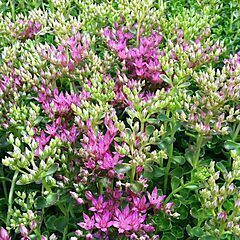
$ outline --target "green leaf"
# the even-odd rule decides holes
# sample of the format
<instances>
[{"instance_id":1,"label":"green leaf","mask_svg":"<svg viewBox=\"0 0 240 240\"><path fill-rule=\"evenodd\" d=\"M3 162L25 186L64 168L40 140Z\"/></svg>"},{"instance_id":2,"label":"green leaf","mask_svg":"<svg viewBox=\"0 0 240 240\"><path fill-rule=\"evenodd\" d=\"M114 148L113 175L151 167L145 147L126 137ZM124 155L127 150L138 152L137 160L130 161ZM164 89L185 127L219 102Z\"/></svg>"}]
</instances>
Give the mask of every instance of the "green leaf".
<instances>
[{"instance_id":1,"label":"green leaf","mask_svg":"<svg viewBox=\"0 0 240 240\"><path fill-rule=\"evenodd\" d=\"M164 231L169 230L172 228L171 221L167 218L165 214L161 212L160 211L158 215L154 215L153 220L154 224L158 226L157 227L162 231L163 229Z\"/></svg>"},{"instance_id":2,"label":"green leaf","mask_svg":"<svg viewBox=\"0 0 240 240\"><path fill-rule=\"evenodd\" d=\"M154 132L155 128L153 125L148 125L146 128L146 132L147 136L149 136Z\"/></svg>"},{"instance_id":3,"label":"green leaf","mask_svg":"<svg viewBox=\"0 0 240 240\"><path fill-rule=\"evenodd\" d=\"M45 208L47 203L46 199L42 196L39 196L37 199L36 197L35 204L36 209L41 209Z\"/></svg>"},{"instance_id":4,"label":"green leaf","mask_svg":"<svg viewBox=\"0 0 240 240\"><path fill-rule=\"evenodd\" d=\"M181 177L183 176L183 168L181 167L177 167L171 171L170 174L171 176L175 176L180 178Z\"/></svg>"},{"instance_id":5,"label":"green leaf","mask_svg":"<svg viewBox=\"0 0 240 240\"><path fill-rule=\"evenodd\" d=\"M58 170L59 166L59 164L55 163L48 169L47 173L46 171L46 176L48 176L52 175Z\"/></svg>"},{"instance_id":6,"label":"green leaf","mask_svg":"<svg viewBox=\"0 0 240 240\"><path fill-rule=\"evenodd\" d=\"M136 183L132 183L130 186L130 188L134 193L138 193L142 191L143 189L143 184L138 182L134 182Z\"/></svg>"},{"instance_id":7,"label":"green leaf","mask_svg":"<svg viewBox=\"0 0 240 240\"><path fill-rule=\"evenodd\" d=\"M197 190L199 187L198 186L194 184L189 184L191 185L187 185L185 188L192 190Z\"/></svg>"},{"instance_id":8,"label":"green leaf","mask_svg":"<svg viewBox=\"0 0 240 240\"><path fill-rule=\"evenodd\" d=\"M126 128L125 131L127 139L128 138L130 138L132 133L131 129L130 128Z\"/></svg>"},{"instance_id":9,"label":"green leaf","mask_svg":"<svg viewBox=\"0 0 240 240\"><path fill-rule=\"evenodd\" d=\"M175 176L173 176L171 180L171 184L172 190L173 191L181 185L181 182L179 178Z\"/></svg>"},{"instance_id":10,"label":"green leaf","mask_svg":"<svg viewBox=\"0 0 240 240\"><path fill-rule=\"evenodd\" d=\"M153 124L159 124L159 119L153 118L149 118L147 121L148 123Z\"/></svg>"},{"instance_id":11,"label":"green leaf","mask_svg":"<svg viewBox=\"0 0 240 240\"><path fill-rule=\"evenodd\" d=\"M190 190L186 189L182 189L179 193L184 199L186 199L190 196L189 195Z\"/></svg>"},{"instance_id":12,"label":"green leaf","mask_svg":"<svg viewBox=\"0 0 240 240\"><path fill-rule=\"evenodd\" d=\"M164 233L161 239L162 240L176 240L176 238L172 233L168 232L166 233Z\"/></svg>"},{"instance_id":13,"label":"green leaf","mask_svg":"<svg viewBox=\"0 0 240 240\"><path fill-rule=\"evenodd\" d=\"M147 172L153 172L153 169L151 165L146 163L145 165L144 163L144 170Z\"/></svg>"},{"instance_id":14,"label":"green leaf","mask_svg":"<svg viewBox=\"0 0 240 240\"><path fill-rule=\"evenodd\" d=\"M189 82L183 82L185 83L181 83L178 87L179 88L185 88L191 85L191 83Z\"/></svg>"},{"instance_id":15,"label":"green leaf","mask_svg":"<svg viewBox=\"0 0 240 240\"><path fill-rule=\"evenodd\" d=\"M115 171L117 174L124 173L125 173L131 170L131 165L126 163L122 163L115 166Z\"/></svg>"},{"instance_id":16,"label":"green leaf","mask_svg":"<svg viewBox=\"0 0 240 240\"><path fill-rule=\"evenodd\" d=\"M186 227L187 232L190 237L192 237L191 228L192 227L188 224Z\"/></svg>"},{"instance_id":17,"label":"green leaf","mask_svg":"<svg viewBox=\"0 0 240 240\"><path fill-rule=\"evenodd\" d=\"M51 216L47 219L46 224L47 228L51 230L56 230L55 227L54 222L56 221L57 217L53 215L54 216Z\"/></svg>"},{"instance_id":18,"label":"green leaf","mask_svg":"<svg viewBox=\"0 0 240 240\"><path fill-rule=\"evenodd\" d=\"M223 205L225 210L230 211L233 209L234 209L234 202L230 200L226 200Z\"/></svg>"},{"instance_id":19,"label":"green leaf","mask_svg":"<svg viewBox=\"0 0 240 240\"><path fill-rule=\"evenodd\" d=\"M56 229L57 230L62 233L63 232L65 227L66 227L67 223L67 221L66 217L62 216L60 217L58 217L54 222L54 226Z\"/></svg>"},{"instance_id":20,"label":"green leaf","mask_svg":"<svg viewBox=\"0 0 240 240\"><path fill-rule=\"evenodd\" d=\"M50 193L46 198L46 207L48 207L55 204L59 199L59 194L57 193Z\"/></svg>"},{"instance_id":21,"label":"green leaf","mask_svg":"<svg viewBox=\"0 0 240 240\"><path fill-rule=\"evenodd\" d=\"M190 212L191 216L192 216L197 219L198 219L198 212L197 207L196 209L195 207L191 209Z\"/></svg>"},{"instance_id":22,"label":"green leaf","mask_svg":"<svg viewBox=\"0 0 240 240\"><path fill-rule=\"evenodd\" d=\"M224 147L228 150L232 150L240 148L240 143L237 143L231 140L227 140L224 145Z\"/></svg>"},{"instance_id":23,"label":"green leaf","mask_svg":"<svg viewBox=\"0 0 240 240\"><path fill-rule=\"evenodd\" d=\"M178 213L180 214L179 219L186 219L188 216L188 210L187 206L186 206L182 204L177 210Z\"/></svg>"},{"instance_id":24,"label":"green leaf","mask_svg":"<svg viewBox=\"0 0 240 240\"><path fill-rule=\"evenodd\" d=\"M192 235L197 237L201 237L204 233L204 232L201 227L196 226L192 228L191 231Z\"/></svg>"},{"instance_id":25,"label":"green leaf","mask_svg":"<svg viewBox=\"0 0 240 240\"><path fill-rule=\"evenodd\" d=\"M177 238L178 238L182 239L184 236L184 231L181 227L177 226L173 226L171 230L171 233Z\"/></svg>"},{"instance_id":26,"label":"green leaf","mask_svg":"<svg viewBox=\"0 0 240 240\"><path fill-rule=\"evenodd\" d=\"M216 238L212 236L208 235L203 235L205 236L202 236L198 239L201 240L216 240Z\"/></svg>"},{"instance_id":27,"label":"green leaf","mask_svg":"<svg viewBox=\"0 0 240 240\"><path fill-rule=\"evenodd\" d=\"M163 122L170 121L170 118L168 117L164 114L159 114L157 117L159 120Z\"/></svg>"},{"instance_id":28,"label":"green leaf","mask_svg":"<svg viewBox=\"0 0 240 240\"><path fill-rule=\"evenodd\" d=\"M227 173L227 169L226 168L222 162L217 162L216 165L217 169L221 171L223 173Z\"/></svg>"},{"instance_id":29,"label":"green leaf","mask_svg":"<svg viewBox=\"0 0 240 240\"><path fill-rule=\"evenodd\" d=\"M155 178L159 178L165 175L165 168L163 168L155 167L154 169L154 173L153 174Z\"/></svg>"},{"instance_id":30,"label":"green leaf","mask_svg":"<svg viewBox=\"0 0 240 240\"><path fill-rule=\"evenodd\" d=\"M188 162L192 165L193 165L193 162L192 164L194 156L195 155L193 150L191 149L187 149L185 153L185 157Z\"/></svg>"},{"instance_id":31,"label":"green leaf","mask_svg":"<svg viewBox=\"0 0 240 240\"><path fill-rule=\"evenodd\" d=\"M176 164L183 165L184 164L186 160L184 156L173 156L173 162L178 163Z\"/></svg>"},{"instance_id":32,"label":"green leaf","mask_svg":"<svg viewBox=\"0 0 240 240\"><path fill-rule=\"evenodd\" d=\"M163 74L161 74L160 77L162 80L170 85L171 83L170 79L165 75Z\"/></svg>"},{"instance_id":33,"label":"green leaf","mask_svg":"<svg viewBox=\"0 0 240 240\"><path fill-rule=\"evenodd\" d=\"M176 139L173 137L166 137L166 139L165 137L163 141L161 141L161 143L157 146L161 149L164 150L169 147L170 144L174 143Z\"/></svg>"}]
</instances>

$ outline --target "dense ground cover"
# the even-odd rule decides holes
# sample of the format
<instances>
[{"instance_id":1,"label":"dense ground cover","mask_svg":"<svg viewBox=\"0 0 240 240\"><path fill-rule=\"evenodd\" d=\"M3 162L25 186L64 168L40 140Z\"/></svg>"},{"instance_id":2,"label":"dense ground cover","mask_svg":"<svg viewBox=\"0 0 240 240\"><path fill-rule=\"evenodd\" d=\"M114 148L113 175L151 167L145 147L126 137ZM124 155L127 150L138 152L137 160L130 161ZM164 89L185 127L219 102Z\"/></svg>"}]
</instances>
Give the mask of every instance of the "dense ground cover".
<instances>
[{"instance_id":1,"label":"dense ground cover","mask_svg":"<svg viewBox=\"0 0 240 240\"><path fill-rule=\"evenodd\" d=\"M50 1L36 0L1 0L0 5L0 225L0 240L31 239L51 240L58 239L106 239L173 240L177 239L226 240L240 239L240 114L240 2L236 0L164 0L118 0L54 0Z\"/></svg>"}]
</instances>

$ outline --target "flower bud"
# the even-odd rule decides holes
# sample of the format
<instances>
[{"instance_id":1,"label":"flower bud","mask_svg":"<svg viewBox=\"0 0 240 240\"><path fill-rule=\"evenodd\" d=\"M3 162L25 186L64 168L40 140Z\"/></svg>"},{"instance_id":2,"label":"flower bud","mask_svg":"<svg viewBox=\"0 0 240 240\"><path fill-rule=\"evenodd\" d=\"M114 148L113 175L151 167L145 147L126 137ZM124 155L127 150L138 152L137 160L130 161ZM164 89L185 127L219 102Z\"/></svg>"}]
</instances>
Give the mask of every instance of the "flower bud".
<instances>
[{"instance_id":1,"label":"flower bud","mask_svg":"<svg viewBox=\"0 0 240 240\"><path fill-rule=\"evenodd\" d=\"M30 224L30 229L33 230L37 227L37 225L36 221L33 220Z\"/></svg>"},{"instance_id":2,"label":"flower bud","mask_svg":"<svg viewBox=\"0 0 240 240\"><path fill-rule=\"evenodd\" d=\"M19 229L22 236L25 237L28 235L28 229L22 224L21 223Z\"/></svg>"},{"instance_id":3,"label":"flower bud","mask_svg":"<svg viewBox=\"0 0 240 240\"><path fill-rule=\"evenodd\" d=\"M93 240L93 235L90 233L89 232L86 236L86 240Z\"/></svg>"}]
</instances>

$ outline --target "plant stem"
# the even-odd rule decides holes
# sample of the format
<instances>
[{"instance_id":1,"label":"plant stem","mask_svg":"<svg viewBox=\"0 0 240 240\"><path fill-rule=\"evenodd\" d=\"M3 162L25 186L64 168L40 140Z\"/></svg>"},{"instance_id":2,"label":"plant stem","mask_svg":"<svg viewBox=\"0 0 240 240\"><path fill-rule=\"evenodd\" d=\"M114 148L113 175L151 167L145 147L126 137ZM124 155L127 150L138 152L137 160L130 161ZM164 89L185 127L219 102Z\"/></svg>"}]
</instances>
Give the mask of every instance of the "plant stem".
<instances>
[{"instance_id":1,"label":"plant stem","mask_svg":"<svg viewBox=\"0 0 240 240\"><path fill-rule=\"evenodd\" d=\"M68 228L69 218L69 214L70 206L71 206L69 203L66 214L65 216L67 221L66 220L67 223L64 229L63 236L63 240L66 240L67 238Z\"/></svg>"},{"instance_id":2,"label":"plant stem","mask_svg":"<svg viewBox=\"0 0 240 240\"><path fill-rule=\"evenodd\" d=\"M132 164L132 168L130 178L130 182L133 183L135 178L136 169L136 165L134 164Z\"/></svg>"},{"instance_id":3,"label":"plant stem","mask_svg":"<svg viewBox=\"0 0 240 240\"><path fill-rule=\"evenodd\" d=\"M41 221L39 225L39 229L40 231L43 222L44 216L44 212L45 214L44 208L42 208L41 219ZM45 184L44 179L42 179L42 184L41 195L44 196L44 191L45 187L44 184L44 182Z\"/></svg>"},{"instance_id":4,"label":"plant stem","mask_svg":"<svg viewBox=\"0 0 240 240\"><path fill-rule=\"evenodd\" d=\"M6 224L7 226L9 225L11 210L12 212L13 196L14 190L18 175L18 172L16 171L15 170L11 184L11 186L8 199L8 208L7 219Z\"/></svg>"},{"instance_id":5,"label":"plant stem","mask_svg":"<svg viewBox=\"0 0 240 240\"><path fill-rule=\"evenodd\" d=\"M103 185L101 181L101 178L98 183L99 191L100 194L103 194Z\"/></svg>"},{"instance_id":6,"label":"plant stem","mask_svg":"<svg viewBox=\"0 0 240 240\"><path fill-rule=\"evenodd\" d=\"M230 22L229 30L232 34L233 22L233 12L232 7L232 3L230 0L230 9L231 13Z\"/></svg>"},{"instance_id":7,"label":"plant stem","mask_svg":"<svg viewBox=\"0 0 240 240\"><path fill-rule=\"evenodd\" d=\"M137 42L137 48L139 46L140 40L140 34L141 22L141 18L138 23L137 30L136 40Z\"/></svg>"},{"instance_id":8,"label":"plant stem","mask_svg":"<svg viewBox=\"0 0 240 240\"><path fill-rule=\"evenodd\" d=\"M14 0L10 0L10 3L11 13L13 21L15 21L15 1Z\"/></svg>"},{"instance_id":9,"label":"plant stem","mask_svg":"<svg viewBox=\"0 0 240 240\"><path fill-rule=\"evenodd\" d=\"M2 184L3 186L4 196L7 200L8 196L6 184L6 182L3 178ZM4 174L3 165L1 165L0 170L0 177L1 175L4 179Z\"/></svg>"},{"instance_id":10,"label":"plant stem","mask_svg":"<svg viewBox=\"0 0 240 240\"><path fill-rule=\"evenodd\" d=\"M168 197L164 200L167 202L170 200L173 195L179 192L189 185L190 185L194 182L189 182L187 183L182 185L177 188L168 195Z\"/></svg>"},{"instance_id":11,"label":"plant stem","mask_svg":"<svg viewBox=\"0 0 240 240\"><path fill-rule=\"evenodd\" d=\"M203 141L203 135L199 133L197 138L196 145L196 154L194 158L193 159L193 169L196 169L198 165L199 161L200 153Z\"/></svg>"},{"instance_id":12,"label":"plant stem","mask_svg":"<svg viewBox=\"0 0 240 240\"><path fill-rule=\"evenodd\" d=\"M168 161L165 174L164 179L164 193L166 194L167 187L168 183L168 177L171 166L172 158L173 160L173 141L169 147L168 156ZM172 126L171 139L173 138L175 133L174 128L174 123L173 121Z\"/></svg>"},{"instance_id":13,"label":"plant stem","mask_svg":"<svg viewBox=\"0 0 240 240\"><path fill-rule=\"evenodd\" d=\"M136 164L132 162L131 166L132 164L132 166L130 178L130 182L133 183L135 178L136 168ZM133 162L134 156L133 158L134 154L134 148L132 142L130 145L130 148L132 159Z\"/></svg>"},{"instance_id":14,"label":"plant stem","mask_svg":"<svg viewBox=\"0 0 240 240\"><path fill-rule=\"evenodd\" d=\"M144 128L145 128L143 119L141 122L141 133L144 133Z\"/></svg>"},{"instance_id":15,"label":"plant stem","mask_svg":"<svg viewBox=\"0 0 240 240\"><path fill-rule=\"evenodd\" d=\"M235 129L233 137L233 141L235 141L238 136L240 129L240 122L239 122L236 129Z\"/></svg>"}]
</instances>

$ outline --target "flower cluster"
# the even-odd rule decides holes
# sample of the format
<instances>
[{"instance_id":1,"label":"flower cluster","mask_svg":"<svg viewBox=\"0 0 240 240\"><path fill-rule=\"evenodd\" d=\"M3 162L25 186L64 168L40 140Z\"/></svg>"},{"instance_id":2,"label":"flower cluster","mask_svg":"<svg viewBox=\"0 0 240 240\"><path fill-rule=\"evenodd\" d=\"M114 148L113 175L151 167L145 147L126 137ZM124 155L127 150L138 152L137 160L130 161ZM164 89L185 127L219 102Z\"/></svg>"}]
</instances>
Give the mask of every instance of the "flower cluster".
<instances>
[{"instance_id":1,"label":"flower cluster","mask_svg":"<svg viewBox=\"0 0 240 240\"><path fill-rule=\"evenodd\" d=\"M141 79L146 80L154 84L161 83L165 81L166 76L170 79L174 79L175 75L179 75L179 69L173 66L176 62L180 62L181 65L183 59L185 66L191 72L192 69L207 63L212 59L216 60L223 50L221 45L218 41L211 46L211 42L202 43L209 34L209 29L206 29L206 31L196 39L194 43L186 42L183 37L184 34L182 30L179 30L177 38L174 41L168 40L166 47L161 50L159 47L162 41L163 35L155 31L151 33L150 37L143 36L142 30L139 30L136 35L131 33L128 28L119 26L116 23L115 29L111 30L107 28L103 31L109 47L116 52L119 59L123 65L123 70L128 70L129 76L135 79ZM138 46L133 45L135 38Z\"/></svg>"},{"instance_id":2,"label":"flower cluster","mask_svg":"<svg viewBox=\"0 0 240 240\"><path fill-rule=\"evenodd\" d=\"M87 49L89 45L89 41L84 37L79 34L81 33L78 33L71 37L67 37L67 39L62 41L56 48L54 45L48 46L48 45L40 47L39 50L40 54L43 58L51 63L50 68L53 67L57 67L61 68L63 72L72 72L81 61L85 58L87 53Z\"/></svg>"},{"instance_id":3,"label":"flower cluster","mask_svg":"<svg viewBox=\"0 0 240 240\"><path fill-rule=\"evenodd\" d=\"M22 32L18 33L14 33L14 37L24 40L26 39L30 39L32 38L41 30L42 26L40 23L34 20L29 20L26 22L23 20L19 20L18 23L21 27L22 24L24 30Z\"/></svg>"},{"instance_id":4,"label":"flower cluster","mask_svg":"<svg viewBox=\"0 0 240 240\"><path fill-rule=\"evenodd\" d=\"M54 89L53 92L48 88L42 86L39 91L37 100L41 105L43 109L52 121L51 123L46 124L46 128L45 133L43 132L40 133L40 138L36 138L42 143L46 143L50 140L45 135L46 133L52 138L58 137L60 139L64 142L68 141L72 143L76 141L78 134L79 136L79 131L74 123L72 123L73 112L71 108L72 104L79 106L82 100L86 100L89 96L87 93L82 95L72 94L67 93L59 92L57 88Z\"/></svg>"},{"instance_id":5,"label":"flower cluster","mask_svg":"<svg viewBox=\"0 0 240 240\"><path fill-rule=\"evenodd\" d=\"M94 130L92 126L90 121L87 122L87 131L86 135L83 136L83 140L82 144L84 152L84 154L86 157L86 161L84 164L86 168L91 170L99 168L102 170L113 170L115 166L119 163L120 163L120 157L118 153L111 153L110 149L110 145L112 144L114 137L115 137L118 130L114 127L113 121L108 117L105 117L105 126L108 128L104 136L100 132L96 135L94 134Z\"/></svg>"},{"instance_id":6,"label":"flower cluster","mask_svg":"<svg viewBox=\"0 0 240 240\"><path fill-rule=\"evenodd\" d=\"M145 195L140 196L139 194L137 195L132 192L128 190L127 192L126 201L129 203L122 209L120 209L121 202L124 195L124 191L116 188L112 191L108 191L108 200L105 200L101 194L96 200L90 191L86 192L86 201L91 201L91 206L88 210L94 213L90 218L86 213L83 214L84 222L80 222L79 226L92 233L86 235L86 239L93 239L94 237L107 238L111 235L111 229L117 229L119 236L123 235L131 239L136 239L142 235L142 239L149 239L148 233L154 232L154 228L152 224L147 223L148 221L147 216L147 212L151 209L160 210L164 210L167 214L171 213L173 203L169 203L164 206L163 203L165 196L159 196L157 192L157 188L155 187L152 193L148 193L147 199ZM157 240L159 236L154 235L153 238Z\"/></svg>"},{"instance_id":7,"label":"flower cluster","mask_svg":"<svg viewBox=\"0 0 240 240\"><path fill-rule=\"evenodd\" d=\"M224 184L220 185L218 182L221 174L220 171L215 172L215 163L211 162L209 169L210 176L204 189L201 190L200 193L202 203L203 211L209 211L209 215L213 217L208 221L206 217L205 230L209 233L217 237L224 235L224 233L229 231L236 236L240 236L239 217L238 219L240 208L240 194L239 189L237 186L237 179L239 179L240 160L239 156L235 150L231 150L231 156L234 160L232 166L232 171L223 170L222 174L225 180Z\"/></svg>"}]
</instances>

